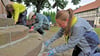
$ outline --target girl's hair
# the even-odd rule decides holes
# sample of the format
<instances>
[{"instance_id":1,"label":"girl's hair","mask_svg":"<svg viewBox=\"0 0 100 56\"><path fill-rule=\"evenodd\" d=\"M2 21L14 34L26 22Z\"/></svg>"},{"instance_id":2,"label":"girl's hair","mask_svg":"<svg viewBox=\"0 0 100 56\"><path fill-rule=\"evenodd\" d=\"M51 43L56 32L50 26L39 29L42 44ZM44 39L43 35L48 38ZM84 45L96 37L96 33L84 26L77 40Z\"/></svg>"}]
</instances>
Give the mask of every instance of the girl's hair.
<instances>
[{"instance_id":1,"label":"girl's hair","mask_svg":"<svg viewBox=\"0 0 100 56\"><path fill-rule=\"evenodd\" d=\"M71 24L74 14L73 15L73 10L71 9L67 9L69 10L64 10L58 11L56 15L56 19L60 19L66 21L68 24L64 29L64 35L67 36L67 35L70 36L71 34ZM66 20L66 19L69 19L68 23Z\"/></svg>"},{"instance_id":2,"label":"girl's hair","mask_svg":"<svg viewBox=\"0 0 100 56\"><path fill-rule=\"evenodd\" d=\"M13 4L7 4L6 6L6 10L10 9L10 8L14 9L12 5Z\"/></svg>"},{"instance_id":3,"label":"girl's hair","mask_svg":"<svg viewBox=\"0 0 100 56\"><path fill-rule=\"evenodd\" d=\"M10 11L8 10L11 8L12 8L14 13L14 9L12 5L11 4L7 4L6 7L7 13L7 17L10 18L12 17L10 16L12 16Z\"/></svg>"}]
</instances>

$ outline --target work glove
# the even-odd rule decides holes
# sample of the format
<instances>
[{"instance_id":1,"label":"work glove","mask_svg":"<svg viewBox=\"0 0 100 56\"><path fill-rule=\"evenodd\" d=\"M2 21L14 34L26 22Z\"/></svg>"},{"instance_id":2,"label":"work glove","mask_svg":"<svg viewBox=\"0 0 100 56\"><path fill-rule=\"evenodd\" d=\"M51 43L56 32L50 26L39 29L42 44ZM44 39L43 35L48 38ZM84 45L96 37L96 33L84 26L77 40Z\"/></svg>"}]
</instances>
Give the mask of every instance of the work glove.
<instances>
[{"instance_id":1,"label":"work glove","mask_svg":"<svg viewBox=\"0 0 100 56\"><path fill-rule=\"evenodd\" d=\"M48 52L48 56L54 56L54 52L51 50L49 51Z\"/></svg>"}]
</instances>

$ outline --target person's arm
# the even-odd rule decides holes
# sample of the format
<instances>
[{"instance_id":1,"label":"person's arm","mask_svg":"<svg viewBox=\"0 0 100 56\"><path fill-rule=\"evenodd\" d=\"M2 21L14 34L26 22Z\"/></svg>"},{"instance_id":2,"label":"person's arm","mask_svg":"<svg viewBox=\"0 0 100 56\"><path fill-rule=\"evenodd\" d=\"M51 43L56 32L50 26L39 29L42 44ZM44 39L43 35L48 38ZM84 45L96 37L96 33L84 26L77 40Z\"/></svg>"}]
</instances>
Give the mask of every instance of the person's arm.
<instances>
[{"instance_id":1,"label":"person's arm","mask_svg":"<svg viewBox=\"0 0 100 56\"><path fill-rule=\"evenodd\" d=\"M16 8L14 14L14 19L15 23L18 22L19 14L19 10L20 9Z\"/></svg>"},{"instance_id":2,"label":"person's arm","mask_svg":"<svg viewBox=\"0 0 100 56\"><path fill-rule=\"evenodd\" d=\"M17 3L13 3L12 5L14 10L14 13L11 15L13 15L13 19L14 19L16 25L17 20L18 22L19 12L19 7Z\"/></svg>"},{"instance_id":3,"label":"person's arm","mask_svg":"<svg viewBox=\"0 0 100 56\"><path fill-rule=\"evenodd\" d=\"M74 27L73 31L72 36L69 37L68 43L66 43L60 46L56 46L58 47L51 49L53 50L49 50L55 53L58 53L66 51L76 46L83 37L83 35L85 31L83 27L77 27L79 26L75 27Z\"/></svg>"},{"instance_id":4,"label":"person's arm","mask_svg":"<svg viewBox=\"0 0 100 56\"><path fill-rule=\"evenodd\" d=\"M20 13L24 12L26 8L25 7L24 5L17 3L13 3L12 6L13 4L14 12L13 16L15 23L18 22L19 17Z\"/></svg>"},{"instance_id":5,"label":"person's arm","mask_svg":"<svg viewBox=\"0 0 100 56\"><path fill-rule=\"evenodd\" d=\"M61 38L62 37L64 33L64 29L60 28L60 29L56 34L52 36L52 38L46 41L45 40L45 44L48 48L48 44L49 45L57 39Z\"/></svg>"}]
</instances>

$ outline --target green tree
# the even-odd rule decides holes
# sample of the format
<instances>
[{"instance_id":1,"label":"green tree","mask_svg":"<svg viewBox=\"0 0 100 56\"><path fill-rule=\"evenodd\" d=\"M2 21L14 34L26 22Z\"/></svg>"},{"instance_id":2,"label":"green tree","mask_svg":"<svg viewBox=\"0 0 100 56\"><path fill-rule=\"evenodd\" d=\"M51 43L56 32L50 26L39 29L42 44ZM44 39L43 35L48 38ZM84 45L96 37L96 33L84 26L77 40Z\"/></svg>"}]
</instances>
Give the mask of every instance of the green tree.
<instances>
[{"instance_id":1,"label":"green tree","mask_svg":"<svg viewBox=\"0 0 100 56\"><path fill-rule=\"evenodd\" d=\"M39 12L41 12L39 11L45 8L50 8L51 6L48 0L24 0L25 4L28 6L29 6L31 2L36 8L38 13Z\"/></svg>"},{"instance_id":2,"label":"green tree","mask_svg":"<svg viewBox=\"0 0 100 56\"><path fill-rule=\"evenodd\" d=\"M52 11L50 12L43 12L44 15L49 16L50 16L51 20L51 21L53 24L56 23L55 18L56 13Z\"/></svg>"},{"instance_id":3,"label":"green tree","mask_svg":"<svg viewBox=\"0 0 100 56\"><path fill-rule=\"evenodd\" d=\"M57 7L57 12L59 10L58 7L62 9L64 9L68 3L68 1L66 0L52 0L56 2L53 4L53 8ZM80 4L78 3L82 0L72 0L71 2L75 5Z\"/></svg>"},{"instance_id":4,"label":"green tree","mask_svg":"<svg viewBox=\"0 0 100 56\"><path fill-rule=\"evenodd\" d=\"M14 1L15 2L16 1L20 3L24 0L11 0L9 1Z\"/></svg>"},{"instance_id":5,"label":"green tree","mask_svg":"<svg viewBox=\"0 0 100 56\"><path fill-rule=\"evenodd\" d=\"M72 3L75 5L80 4L78 3L82 0L72 0Z\"/></svg>"},{"instance_id":6,"label":"green tree","mask_svg":"<svg viewBox=\"0 0 100 56\"><path fill-rule=\"evenodd\" d=\"M58 7L62 9L64 9L68 3L68 1L66 0L52 0L56 2L53 4L53 8L57 7L57 12L59 10Z\"/></svg>"},{"instance_id":7,"label":"green tree","mask_svg":"<svg viewBox=\"0 0 100 56\"><path fill-rule=\"evenodd\" d=\"M41 12L39 11L45 8L49 8L50 9L51 8L55 8L56 6L58 11L58 7L62 9L64 9L68 3L68 0L53 0L53 2L55 2L52 7L51 4L50 5L49 0L12 0L13 1L21 2L24 1L27 6L29 6L31 2L34 6L35 6L37 10L35 11L37 12ZM75 6L76 5L82 0L72 0L72 2Z\"/></svg>"},{"instance_id":8,"label":"green tree","mask_svg":"<svg viewBox=\"0 0 100 56\"><path fill-rule=\"evenodd\" d=\"M36 7L37 11L35 11L39 13L40 11L41 10L45 8L49 8L50 10L51 5L48 0L10 0L12 1L16 1L20 3L23 1L24 3L25 1L26 6L30 6L31 3Z\"/></svg>"},{"instance_id":9,"label":"green tree","mask_svg":"<svg viewBox=\"0 0 100 56\"><path fill-rule=\"evenodd\" d=\"M56 21L55 19L56 13L55 12L51 12L51 20L53 24L57 22Z\"/></svg>"}]
</instances>

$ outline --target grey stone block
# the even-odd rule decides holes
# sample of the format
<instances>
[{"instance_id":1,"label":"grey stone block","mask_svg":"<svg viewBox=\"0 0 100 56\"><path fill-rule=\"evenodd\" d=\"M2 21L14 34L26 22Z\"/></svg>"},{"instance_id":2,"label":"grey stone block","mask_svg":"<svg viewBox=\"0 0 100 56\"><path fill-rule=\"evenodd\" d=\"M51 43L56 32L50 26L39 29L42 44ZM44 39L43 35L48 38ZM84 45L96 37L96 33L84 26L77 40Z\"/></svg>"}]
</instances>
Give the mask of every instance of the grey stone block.
<instances>
[{"instance_id":1,"label":"grey stone block","mask_svg":"<svg viewBox=\"0 0 100 56\"><path fill-rule=\"evenodd\" d=\"M12 41L15 41L24 37L28 34L28 27L21 25L17 25L13 26L9 26L4 28L0 28L0 45L6 44Z\"/></svg>"},{"instance_id":2,"label":"grey stone block","mask_svg":"<svg viewBox=\"0 0 100 56\"><path fill-rule=\"evenodd\" d=\"M0 27L10 26L14 25L14 20L10 18L5 19L7 18L0 18Z\"/></svg>"},{"instance_id":3,"label":"grey stone block","mask_svg":"<svg viewBox=\"0 0 100 56\"><path fill-rule=\"evenodd\" d=\"M2 45L10 42L10 35L8 31L0 30L0 45Z\"/></svg>"}]
</instances>

